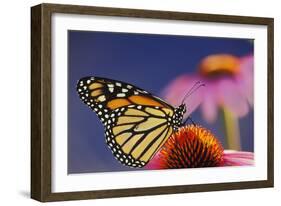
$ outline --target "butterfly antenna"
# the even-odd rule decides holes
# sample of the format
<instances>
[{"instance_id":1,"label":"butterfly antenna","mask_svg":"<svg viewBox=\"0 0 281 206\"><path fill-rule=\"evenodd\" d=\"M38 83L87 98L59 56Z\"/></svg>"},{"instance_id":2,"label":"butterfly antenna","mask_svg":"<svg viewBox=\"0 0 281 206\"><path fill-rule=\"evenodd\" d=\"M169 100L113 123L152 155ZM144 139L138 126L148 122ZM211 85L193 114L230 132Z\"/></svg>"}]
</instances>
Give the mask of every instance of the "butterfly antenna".
<instances>
[{"instance_id":1,"label":"butterfly antenna","mask_svg":"<svg viewBox=\"0 0 281 206\"><path fill-rule=\"evenodd\" d=\"M186 98L187 98L200 88L200 87L205 86L205 84L199 81L197 81L189 90L185 95L183 98L182 103L183 104Z\"/></svg>"},{"instance_id":2,"label":"butterfly antenna","mask_svg":"<svg viewBox=\"0 0 281 206\"><path fill-rule=\"evenodd\" d=\"M201 83L202 82L198 81L195 83L194 84L188 91L185 95L183 99L188 95L189 95L190 91L191 93L192 91L197 85Z\"/></svg>"}]
</instances>

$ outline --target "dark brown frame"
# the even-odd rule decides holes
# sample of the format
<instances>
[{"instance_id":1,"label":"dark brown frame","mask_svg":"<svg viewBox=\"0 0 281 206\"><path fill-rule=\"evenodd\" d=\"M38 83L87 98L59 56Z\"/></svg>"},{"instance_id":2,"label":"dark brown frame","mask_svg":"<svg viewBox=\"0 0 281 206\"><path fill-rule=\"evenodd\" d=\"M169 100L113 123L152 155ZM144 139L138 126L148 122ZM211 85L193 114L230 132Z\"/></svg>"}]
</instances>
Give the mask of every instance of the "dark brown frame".
<instances>
[{"instance_id":1,"label":"dark brown frame","mask_svg":"<svg viewBox=\"0 0 281 206\"><path fill-rule=\"evenodd\" d=\"M212 191L257 188L273 187L274 181L274 133L273 122L274 116L273 112L274 108L273 85L273 49L274 27L274 19L269 18L205 14L162 11L141 10L129 9L68 5L47 4L41 4L31 8L31 197L42 202L52 201L73 200L97 198L122 197L127 196L153 195L177 193ZM194 185L156 187L128 189L105 190L57 193L52 193L51 188L51 123L52 119L51 110L51 17L53 13L62 13L86 15L116 16L125 17L150 18L158 19L181 20L208 22L237 23L242 24L263 25L267 26L268 36L268 63L267 67L268 83L268 132L268 149L267 180L259 181L238 182Z\"/></svg>"}]
</instances>

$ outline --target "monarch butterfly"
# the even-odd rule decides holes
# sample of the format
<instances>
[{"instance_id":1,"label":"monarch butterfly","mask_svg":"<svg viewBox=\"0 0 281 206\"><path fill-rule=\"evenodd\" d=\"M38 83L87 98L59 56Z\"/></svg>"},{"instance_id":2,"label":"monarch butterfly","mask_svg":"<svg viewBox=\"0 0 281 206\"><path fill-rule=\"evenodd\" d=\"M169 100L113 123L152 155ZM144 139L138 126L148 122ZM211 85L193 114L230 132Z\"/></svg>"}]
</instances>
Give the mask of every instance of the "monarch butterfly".
<instances>
[{"instance_id":1,"label":"monarch butterfly","mask_svg":"<svg viewBox=\"0 0 281 206\"><path fill-rule=\"evenodd\" d=\"M115 157L124 165L131 167L144 167L171 135L174 132L183 125L183 116L186 111L186 107L183 102L179 107L175 108L161 99L142 89L127 83L110 79L98 77L84 77L78 81L77 87L77 91L81 100L95 112L104 126L106 142Z\"/></svg>"}]
</instances>

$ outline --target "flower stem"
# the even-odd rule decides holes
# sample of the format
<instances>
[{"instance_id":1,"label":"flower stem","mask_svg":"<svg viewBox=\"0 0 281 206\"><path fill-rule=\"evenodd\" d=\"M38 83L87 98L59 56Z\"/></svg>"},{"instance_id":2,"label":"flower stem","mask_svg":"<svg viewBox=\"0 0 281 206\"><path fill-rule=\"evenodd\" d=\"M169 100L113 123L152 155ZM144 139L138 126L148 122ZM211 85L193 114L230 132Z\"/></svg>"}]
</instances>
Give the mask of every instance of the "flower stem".
<instances>
[{"instance_id":1,"label":"flower stem","mask_svg":"<svg viewBox=\"0 0 281 206\"><path fill-rule=\"evenodd\" d=\"M230 111L227 108L223 107L222 107L224 118L225 127L227 143L228 149L237 150L241 150L240 140L240 136L239 121L237 117Z\"/></svg>"}]
</instances>

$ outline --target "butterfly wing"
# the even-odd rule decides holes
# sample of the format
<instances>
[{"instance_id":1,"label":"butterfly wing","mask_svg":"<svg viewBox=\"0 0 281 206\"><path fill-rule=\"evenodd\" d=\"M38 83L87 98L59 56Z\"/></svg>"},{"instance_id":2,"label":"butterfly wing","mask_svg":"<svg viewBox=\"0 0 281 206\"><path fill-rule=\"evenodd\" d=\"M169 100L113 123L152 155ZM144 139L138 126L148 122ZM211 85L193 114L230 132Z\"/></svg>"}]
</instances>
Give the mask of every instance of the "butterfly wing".
<instances>
[{"instance_id":1,"label":"butterfly wing","mask_svg":"<svg viewBox=\"0 0 281 206\"><path fill-rule=\"evenodd\" d=\"M133 167L142 167L147 164L147 163L161 147L171 135L173 131L173 129L169 121L171 111L161 108L148 106L132 105L119 108L112 111L110 118L104 122L106 129L105 136L106 134L106 141L116 158L123 164Z\"/></svg>"},{"instance_id":2,"label":"butterfly wing","mask_svg":"<svg viewBox=\"0 0 281 206\"><path fill-rule=\"evenodd\" d=\"M171 119L174 113L174 108L159 98L154 96L146 91L127 83L98 77L87 77L80 80L77 85L77 91L82 101L95 111L105 128L106 142L114 155L122 164L133 167L143 167L153 156L157 151L164 144L168 137L172 134L173 130L171 123Z\"/></svg>"},{"instance_id":3,"label":"butterfly wing","mask_svg":"<svg viewBox=\"0 0 281 206\"><path fill-rule=\"evenodd\" d=\"M101 108L111 110L113 110L119 107L127 106L133 104L152 106L166 107L172 109L174 108L164 101L157 97L142 89L127 83L104 78L96 77L86 77L79 80L77 86L77 90L79 95L83 102L93 109L96 113L96 107L99 111Z\"/></svg>"}]
</instances>

